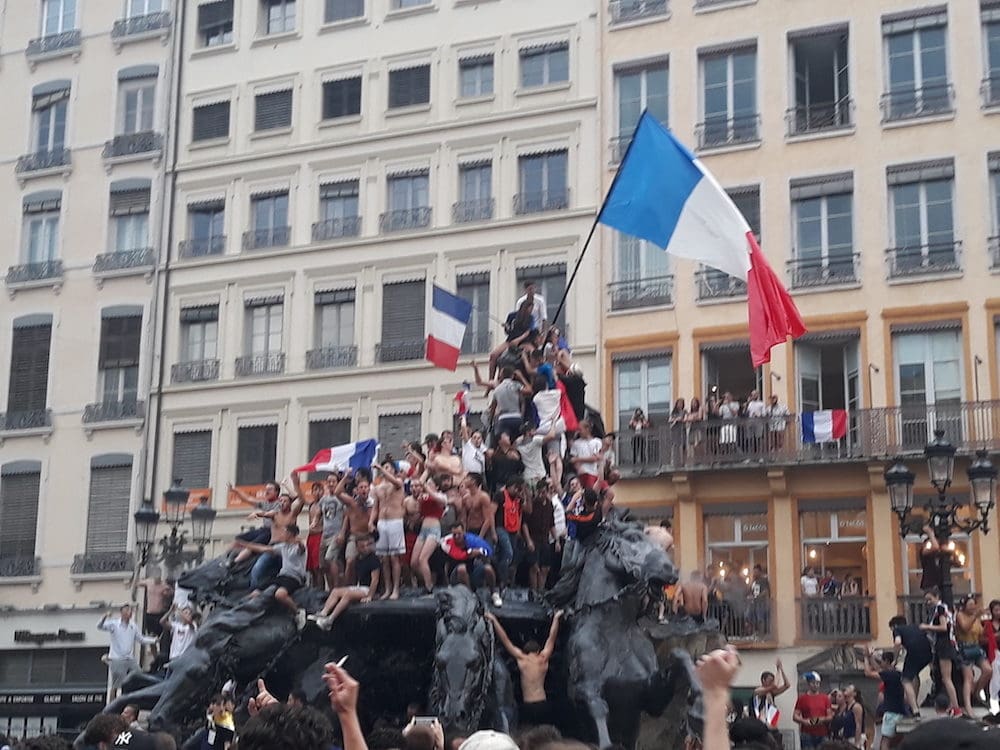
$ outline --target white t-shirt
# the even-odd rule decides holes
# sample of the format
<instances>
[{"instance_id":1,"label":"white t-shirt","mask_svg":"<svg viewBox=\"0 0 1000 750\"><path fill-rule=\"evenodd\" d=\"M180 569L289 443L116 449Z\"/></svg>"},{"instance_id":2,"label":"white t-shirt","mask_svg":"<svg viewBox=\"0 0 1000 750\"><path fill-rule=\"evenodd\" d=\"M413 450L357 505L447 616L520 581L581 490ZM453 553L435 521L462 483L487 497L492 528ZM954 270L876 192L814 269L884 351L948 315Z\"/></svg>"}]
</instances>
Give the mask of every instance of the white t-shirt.
<instances>
[{"instance_id":1,"label":"white t-shirt","mask_svg":"<svg viewBox=\"0 0 1000 750\"><path fill-rule=\"evenodd\" d=\"M804 596L817 596L819 592L819 582L816 577L802 576L801 579L801 585Z\"/></svg>"},{"instance_id":2,"label":"white t-shirt","mask_svg":"<svg viewBox=\"0 0 1000 750\"><path fill-rule=\"evenodd\" d=\"M194 642L197 634L197 630L196 626L187 624L179 620L174 620L169 624L172 632L169 654L169 659L172 660L178 657L186 651Z\"/></svg>"},{"instance_id":3,"label":"white t-shirt","mask_svg":"<svg viewBox=\"0 0 1000 750\"><path fill-rule=\"evenodd\" d=\"M481 475L485 473L485 445L481 444L478 448L470 441L465 441L462 446L462 464L463 470L467 473L477 473Z\"/></svg>"},{"instance_id":4,"label":"white t-shirt","mask_svg":"<svg viewBox=\"0 0 1000 750\"><path fill-rule=\"evenodd\" d=\"M756 400L748 401L746 409L747 417L752 418L761 418L767 416L767 409L765 403L761 400Z\"/></svg>"},{"instance_id":5,"label":"white t-shirt","mask_svg":"<svg viewBox=\"0 0 1000 750\"><path fill-rule=\"evenodd\" d=\"M596 456L600 453L603 445L602 441L598 438L592 438L588 439L578 438L572 442L570 449L571 456L577 458L588 458ZM600 468L600 461L593 461L576 464L577 472L594 476L599 476Z\"/></svg>"},{"instance_id":6,"label":"white t-shirt","mask_svg":"<svg viewBox=\"0 0 1000 750\"><path fill-rule=\"evenodd\" d=\"M557 389L550 389L536 393L533 398L533 403L537 412L539 421L538 431L543 434L547 434L555 423L557 435L565 431L565 424L561 416L561 392Z\"/></svg>"},{"instance_id":7,"label":"white t-shirt","mask_svg":"<svg viewBox=\"0 0 1000 750\"><path fill-rule=\"evenodd\" d=\"M532 318L535 329L540 331L547 315L547 307L544 297L536 293L533 298ZM519 310L521 305L526 301L528 295L522 295L517 301L515 305L515 310Z\"/></svg>"},{"instance_id":8,"label":"white t-shirt","mask_svg":"<svg viewBox=\"0 0 1000 750\"><path fill-rule=\"evenodd\" d=\"M520 455L524 468L523 475L525 479L536 480L544 477L546 473L542 453L544 436L536 433L529 440L524 437L518 438L515 444Z\"/></svg>"},{"instance_id":9,"label":"white t-shirt","mask_svg":"<svg viewBox=\"0 0 1000 750\"><path fill-rule=\"evenodd\" d=\"M557 541L566 537L567 533L567 528L565 514L565 510L560 498L558 495L553 495L552 499L553 515L553 532L551 541Z\"/></svg>"}]
</instances>

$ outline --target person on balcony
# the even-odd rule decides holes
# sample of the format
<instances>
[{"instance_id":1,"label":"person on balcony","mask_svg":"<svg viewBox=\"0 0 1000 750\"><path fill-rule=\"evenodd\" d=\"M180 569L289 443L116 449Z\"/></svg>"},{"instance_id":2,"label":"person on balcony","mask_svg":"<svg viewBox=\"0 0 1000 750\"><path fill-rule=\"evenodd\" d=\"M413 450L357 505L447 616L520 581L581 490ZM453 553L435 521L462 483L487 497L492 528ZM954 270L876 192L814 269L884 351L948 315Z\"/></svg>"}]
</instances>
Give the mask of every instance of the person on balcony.
<instances>
[{"instance_id":1,"label":"person on balcony","mask_svg":"<svg viewBox=\"0 0 1000 750\"><path fill-rule=\"evenodd\" d=\"M788 409L785 405L779 403L779 397L772 393L767 410L767 415L769 419L769 436L770 448L773 452L783 450L785 432L787 428L790 413Z\"/></svg>"},{"instance_id":2,"label":"person on balcony","mask_svg":"<svg viewBox=\"0 0 1000 750\"><path fill-rule=\"evenodd\" d=\"M693 397L690 402L685 420L689 450L694 455L700 457L702 453L702 445L705 439L704 423L705 419L705 412L700 400L698 397Z\"/></svg>"},{"instance_id":3,"label":"person on balcony","mask_svg":"<svg viewBox=\"0 0 1000 750\"><path fill-rule=\"evenodd\" d=\"M749 422L747 427L749 440L749 448L753 454L759 456L764 443L768 410L758 391L756 389L749 392L745 410L745 415Z\"/></svg>"},{"instance_id":4,"label":"person on balcony","mask_svg":"<svg viewBox=\"0 0 1000 750\"><path fill-rule=\"evenodd\" d=\"M646 438L643 433L650 427L650 423L642 408L636 408L628 425L633 434L631 443L632 447L633 462L640 465L646 461Z\"/></svg>"},{"instance_id":5,"label":"person on balcony","mask_svg":"<svg viewBox=\"0 0 1000 750\"><path fill-rule=\"evenodd\" d=\"M675 402L669 416L671 463L676 466L683 465L684 461L684 453L686 442L686 421L687 413L686 404L684 398L679 398Z\"/></svg>"},{"instance_id":6,"label":"person on balcony","mask_svg":"<svg viewBox=\"0 0 1000 750\"><path fill-rule=\"evenodd\" d=\"M721 402L718 406L718 414L723 423L720 430L720 448L723 453L734 453L738 442L738 430L737 421L740 415L740 403L734 400L731 392L725 392Z\"/></svg>"}]
</instances>

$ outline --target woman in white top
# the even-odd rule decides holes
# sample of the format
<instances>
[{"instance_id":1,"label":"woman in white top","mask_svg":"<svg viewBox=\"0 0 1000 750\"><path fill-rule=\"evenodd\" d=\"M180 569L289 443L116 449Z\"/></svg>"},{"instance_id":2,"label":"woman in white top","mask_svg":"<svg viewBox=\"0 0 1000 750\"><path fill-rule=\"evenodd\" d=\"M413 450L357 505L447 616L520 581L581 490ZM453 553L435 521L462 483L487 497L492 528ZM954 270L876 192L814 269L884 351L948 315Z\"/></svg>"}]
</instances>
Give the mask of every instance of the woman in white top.
<instances>
[{"instance_id":1,"label":"woman in white top","mask_svg":"<svg viewBox=\"0 0 1000 750\"><path fill-rule=\"evenodd\" d=\"M724 392L722 401L718 407L718 412L719 416L723 421L728 423L722 425L720 432L720 443L723 448L727 450L733 450L737 441L737 426L736 421L739 416L739 403L734 400L730 392Z\"/></svg>"},{"instance_id":2,"label":"woman in white top","mask_svg":"<svg viewBox=\"0 0 1000 750\"><path fill-rule=\"evenodd\" d=\"M819 581L812 567L806 567L800 580L801 588L803 595L807 597L816 597L819 593Z\"/></svg>"}]
</instances>

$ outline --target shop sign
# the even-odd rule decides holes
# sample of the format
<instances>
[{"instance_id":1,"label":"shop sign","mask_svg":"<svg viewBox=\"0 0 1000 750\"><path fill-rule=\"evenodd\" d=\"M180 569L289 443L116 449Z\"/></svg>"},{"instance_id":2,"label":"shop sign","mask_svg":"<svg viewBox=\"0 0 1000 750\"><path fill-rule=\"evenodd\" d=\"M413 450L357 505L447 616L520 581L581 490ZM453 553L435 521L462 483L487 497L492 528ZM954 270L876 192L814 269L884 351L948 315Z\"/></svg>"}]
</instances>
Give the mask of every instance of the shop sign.
<instances>
[{"instance_id":1,"label":"shop sign","mask_svg":"<svg viewBox=\"0 0 1000 750\"><path fill-rule=\"evenodd\" d=\"M83 642L85 639L85 633L81 631L68 631L64 629L60 629L55 632L35 632L28 630L18 630L14 632L14 643L32 643L40 646L45 643L54 642Z\"/></svg>"},{"instance_id":2,"label":"shop sign","mask_svg":"<svg viewBox=\"0 0 1000 750\"><path fill-rule=\"evenodd\" d=\"M106 697L104 692L83 692L79 693L67 692L65 693L20 693L0 694L0 706L33 705L69 705L104 704Z\"/></svg>"}]
</instances>

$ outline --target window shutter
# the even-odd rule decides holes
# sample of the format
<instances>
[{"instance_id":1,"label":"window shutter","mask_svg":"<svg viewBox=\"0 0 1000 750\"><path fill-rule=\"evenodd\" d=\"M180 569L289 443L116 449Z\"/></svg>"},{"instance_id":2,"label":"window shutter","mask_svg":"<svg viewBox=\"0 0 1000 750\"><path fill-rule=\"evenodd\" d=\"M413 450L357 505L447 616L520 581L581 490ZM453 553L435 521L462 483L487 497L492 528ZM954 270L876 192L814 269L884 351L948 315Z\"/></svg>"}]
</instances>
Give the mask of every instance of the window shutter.
<instances>
[{"instance_id":1,"label":"window shutter","mask_svg":"<svg viewBox=\"0 0 1000 750\"><path fill-rule=\"evenodd\" d=\"M276 473L277 425L262 425L264 426L240 427L238 433L236 484L241 485L256 485L275 480Z\"/></svg>"},{"instance_id":2,"label":"window shutter","mask_svg":"<svg viewBox=\"0 0 1000 750\"><path fill-rule=\"evenodd\" d=\"M135 189L112 191L110 195L110 216L118 216L148 213L150 204L150 187Z\"/></svg>"},{"instance_id":3,"label":"window shutter","mask_svg":"<svg viewBox=\"0 0 1000 750\"><path fill-rule=\"evenodd\" d=\"M185 323L210 322L218 320L218 305L205 305L203 306L195 306L182 308L180 315L180 322Z\"/></svg>"},{"instance_id":4,"label":"window shutter","mask_svg":"<svg viewBox=\"0 0 1000 750\"><path fill-rule=\"evenodd\" d=\"M383 288L382 317L382 336L381 340L383 344L404 344L425 339L425 302L426 284L424 280L406 282L385 284Z\"/></svg>"},{"instance_id":5,"label":"window shutter","mask_svg":"<svg viewBox=\"0 0 1000 750\"><path fill-rule=\"evenodd\" d=\"M466 69L489 65L492 66L494 61L494 55L490 53L479 54L461 57L459 61L459 65L461 69Z\"/></svg>"},{"instance_id":6,"label":"window shutter","mask_svg":"<svg viewBox=\"0 0 1000 750\"><path fill-rule=\"evenodd\" d=\"M200 5L198 9L198 25L199 31L204 32L208 31L216 27L233 21L233 9L234 5L233 0L217 0L214 2L210 2Z\"/></svg>"},{"instance_id":7,"label":"window shutter","mask_svg":"<svg viewBox=\"0 0 1000 750\"><path fill-rule=\"evenodd\" d=\"M884 16L882 20L883 35L900 34L928 28L935 28L947 25L947 8L927 8L917 11L910 11Z\"/></svg>"},{"instance_id":8,"label":"window shutter","mask_svg":"<svg viewBox=\"0 0 1000 750\"><path fill-rule=\"evenodd\" d=\"M32 462L33 470L14 473L5 469L0 481L0 559L8 559L18 557L34 557L35 550L40 483L40 464Z\"/></svg>"},{"instance_id":9,"label":"window shutter","mask_svg":"<svg viewBox=\"0 0 1000 750\"><path fill-rule=\"evenodd\" d=\"M394 108L429 103L430 99L430 65L422 65L413 67L389 71L389 107Z\"/></svg>"},{"instance_id":10,"label":"window shutter","mask_svg":"<svg viewBox=\"0 0 1000 750\"><path fill-rule=\"evenodd\" d=\"M8 398L8 411L31 411L45 409L47 401L47 385L51 338L51 322L41 325L15 327L13 331L11 363Z\"/></svg>"},{"instance_id":11,"label":"window shutter","mask_svg":"<svg viewBox=\"0 0 1000 750\"><path fill-rule=\"evenodd\" d=\"M193 107L192 140L197 141L229 137L230 115L230 101L224 101L211 104Z\"/></svg>"},{"instance_id":12,"label":"window shutter","mask_svg":"<svg viewBox=\"0 0 1000 750\"><path fill-rule=\"evenodd\" d=\"M790 183L790 199L794 201L810 199L825 196L849 194L853 193L853 174L849 172L807 178L793 179Z\"/></svg>"},{"instance_id":13,"label":"window shutter","mask_svg":"<svg viewBox=\"0 0 1000 750\"><path fill-rule=\"evenodd\" d=\"M988 168L991 173L1000 172L1000 151L988 153Z\"/></svg>"},{"instance_id":14,"label":"window shutter","mask_svg":"<svg viewBox=\"0 0 1000 750\"><path fill-rule=\"evenodd\" d=\"M119 466L91 467L91 474L86 543L87 553L126 551L129 519L132 471L131 456L127 462Z\"/></svg>"},{"instance_id":15,"label":"window shutter","mask_svg":"<svg viewBox=\"0 0 1000 750\"><path fill-rule=\"evenodd\" d=\"M326 0L325 13L325 22L329 23L344 20L361 17L364 15L364 0Z\"/></svg>"},{"instance_id":16,"label":"window shutter","mask_svg":"<svg viewBox=\"0 0 1000 750\"><path fill-rule=\"evenodd\" d=\"M355 301L356 296L356 292L354 288L342 289L316 292L314 300L314 304L318 306L322 305L346 303Z\"/></svg>"},{"instance_id":17,"label":"window shutter","mask_svg":"<svg viewBox=\"0 0 1000 750\"><path fill-rule=\"evenodd\" d=\"M211 481L210 473L212 442L212 433L209 429L201 431L178 433L174 433L173 455L171 469L171 479L179 479L184 487L197 489L211 487Z\"/></svg>"},{"instance_id":18,"label":"window shutter","mask_svg":"<svg viewBox=\"0 0 1000 750\"><path fill-rule=\"evenodd\" d=\"M405 441L422 441L421 426L421 414L398 414L396 415L381 415L378 419L378 438L384 452L392 452L393 448L399 446Z\"/></svg>"},{"instance_id":19,"label":"window shutter","mask_svg":"<svg viewBox=\"0 0 1000 750\"><path fill-rule=\"evenodd\" d=\"M930 180L945 179L950 179L954 177L954 162L951 158L934 161L887 166L887 181L890 186L916 183Z\"/></svg>"},{"instance_id":20,"label":"window shutter","mask_svg":"<svg viewBox=\"0 0 1000 750\"><path fill-rule=\"evenodd\" d=\"M23 213L27 214L48 212L53 211L59 211L61 207L61 191L57 190L45 190L26 195L23 199Z\"/></svg>"},{"instance_id":21,"label":"window shutter","mask_svg":"<svg viewBox=\"0 0 1000 750\"><path fill-rule=\"evenodd\" d=\"M52 92L35 96L32 101L32 111L37 112L47 109L62 101L68 100L70 93L68 82L66 87Z\"/></svg>"},{"instance_id":22,"label":"window shutter","mask_svg":"<svg viewBox=\"0 0 1000 750\"><path fill-rule=\"evenodd\" d=\"M337 419L326 419L309 422L309 457L315 455L318 451L346 444L351 442L351 418L339 418Z\"/></svg>"},{"instance_id":23,"label":"window shutter","mask_svg":"<svg viewBox=\"0 0 1000 750\"><path fill-rule=\"evenodd\" d=\"M324 184L320 185L320 192L319 196L321 200L338 198L359 197L359 184L358 180L344 181Z\"/></svg>"},{"instance_id":24,"label":"window shutter","mask_svg":"<svg viewBox=\"0 0 1000 750\"><path fill-rule=\"evenodd\" d=\"M359 76L355 77L323 82L323 119L330 119L361 114L362 78Z\"/></svg>"},{"instance_id":25,"label":"window shutter","mask_svg":"<svg viewBox=\"0 0 1000 750\"><path fill-rule=\"evenodd\" d=\"M102 321L101 340L99 354L99 368L103 369L138 366L140 353L142 320L142 316L127 316L125 317L104 317Z\"/></svg>"},{"instance_id":26,"label":"window shutter","mask_svg":"<svg viewBox=\"0 0 1000 750\"><path fill-rule=\"evenodd\" d=\"M286 90L260 94L255 97L255 130L259 131L273 129L291 127L292 101L293 94L292 89Z\"/></svg>"},{"instance_id":27,"label":"window shutter","mask_svg":"<svg viewBox=\"0 0 1000 750\"><path fill-rule=\"evenodd\" d=\"M733 202L747 221L759 241L761 236L760 190L758 185L733 188L726 191Z\"/></svg>"}]
</instances>

